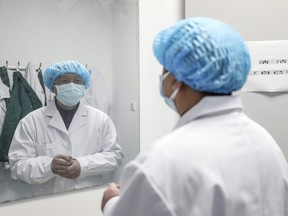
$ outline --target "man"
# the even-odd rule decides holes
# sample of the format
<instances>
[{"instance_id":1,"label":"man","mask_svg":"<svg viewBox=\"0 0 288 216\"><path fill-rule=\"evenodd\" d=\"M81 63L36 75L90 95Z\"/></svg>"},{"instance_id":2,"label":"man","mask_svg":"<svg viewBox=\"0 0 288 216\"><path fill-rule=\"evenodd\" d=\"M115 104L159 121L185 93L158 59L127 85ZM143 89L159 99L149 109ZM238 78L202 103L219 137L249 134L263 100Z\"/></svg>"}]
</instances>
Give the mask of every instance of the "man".
<instances>
[{"instance_id":1,"label":"man","mask_svg":"<svg viewBox=\"0 0 288 216\"><path fill-rule=\"evenodd\" d=\"M170 134L157 141L153 149L141 154L125 167L120 178L120 186L114 183L109 186L104 193L102 201L102 207L105 216L153 216L255 216L288 216L288 168L286 160L276 143L266 130L246 116L243 112L240 97L232 93L240 89L246 81L250 66L250 60L248 51L239 34L226 24L217 20L201 17L197 17L180 21L175 25L159 33L154 42L154 54L164 69L161 78L161 93L168 105L180 115L180 119L175 128Z\"/></svg>"},{"instance_id":2,"label":"man","mask_svg":"<svg viewBox=\"0 0 288 216\"><path fill-rule=\"evenodd\" d=\"M103 174L110 173L118 169L121 164L123 157L123 152L117 141L117 135L113 122L105 113L90 106L85 105L81 100L85 92L89 85L90 74L83 65L75 61L65 61L53 64L46 69L44 76L44 83L55 95L54 100L46 107L44 107L30 113L19 122L13 138L9 152L9 159L12 175L16 178L24 181L30 184L37 184L35 192L48 193L65 191L102 184L103 182Z\"/></svg>"}]
</instances>

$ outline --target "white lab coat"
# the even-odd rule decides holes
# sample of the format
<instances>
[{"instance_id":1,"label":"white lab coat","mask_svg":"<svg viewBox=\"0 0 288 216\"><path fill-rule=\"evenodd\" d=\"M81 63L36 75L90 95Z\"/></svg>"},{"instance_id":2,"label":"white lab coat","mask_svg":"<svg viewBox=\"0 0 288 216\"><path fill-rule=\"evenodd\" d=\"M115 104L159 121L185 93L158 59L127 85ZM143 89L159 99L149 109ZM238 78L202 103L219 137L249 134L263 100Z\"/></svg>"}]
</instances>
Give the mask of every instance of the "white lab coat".
<instances>
[{"instance_id":1,"label":"white lab coat","mask_svg":"<svg viewBox=\"0 0 288 216\"><path fill-rule=\"evenodd\" d=\"M138 156L135 160L130 162L124 169L120 179L121 196L110 199L104 209L104 216L148 216L233 216L288 216L288 168L287 163L281 151L273 139L263 128L243 114L241 102L239 96L213 96L202 99L198 104L183 115L173 132L156 142L156 146L151 150Z\"/></svg>"},{"instance_id":2,"label":"white lab coat","mask_svg":"<svg viewBox=\"0 0 288 216\"><path fill-rule=\"evenodd\" d=\"M38 77L38 73L35 68L34 65L30 62L28 62L26 69L25 74L23 74L25 79L31 87L35 92L44 107L46 101L45 97L45 93L43 89L42 88L41 84Z\"/></svg>"},{"instance_id":3,"label":"white lab coat","mask_svg":"<svg viewBox=\"0 0 288 216\"><path fill-rule=\"evenodd\" d=\"M30 184L35 184L35 194L60 192L102 184L103 178L102 174L110 173L118 169L121 164L123 157L122 149L117 141L117 136L115 128L110 118L103 112L81 102L73 118L68 131L53 101L46 107L41 108L30 113L19 122L14 135L9 152L9 160L13 176ZM52 158L57 154L62 154L69 155L77 159L81 166L81 172L79 177L73 180L61 177L52 173L51 168L51 164Z\"/></svg>"},{"instance_id":4,"label":"white lab coat","mask_svg":"<svg viewBox=\"0 0 288 216\"><path fill-rule=\"evenodd\" d=\"M90 72L90 84L88 89L86 90L85 95L83 99L83 102L88 105L92 106L104 112L109 115L110 111L110 104L111 106L110 99L110 93L106 84L103 77L102 73L95 69L91 69Z\"/></svg>"}]
</instances>

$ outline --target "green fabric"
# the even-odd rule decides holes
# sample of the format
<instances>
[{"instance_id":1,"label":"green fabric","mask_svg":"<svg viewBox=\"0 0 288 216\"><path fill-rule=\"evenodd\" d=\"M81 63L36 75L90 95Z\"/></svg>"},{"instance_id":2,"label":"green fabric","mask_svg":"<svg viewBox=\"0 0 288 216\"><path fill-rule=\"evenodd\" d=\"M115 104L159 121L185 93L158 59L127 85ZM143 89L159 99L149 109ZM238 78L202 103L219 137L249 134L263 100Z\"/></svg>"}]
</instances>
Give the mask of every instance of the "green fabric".
<instances>
[{"instance_id":1,"label":"green fabric","mask_svg":"<svg viewBox=\"0 0 288 216\"><path fill-rule=\"evenodd\" d=\"M4 162L8 162L8 153L13 136L16 128L20 120L30 112L39 108L43 105L34 91L27 82L20 72L13 72L13 86L5 117L3 126L0 138L0 161Z\"/></svg>"},{"instance_id":2,"label":"green fabric","mask_svg":"<svg viewBox=\"0 0 288 216\"><path fill-rule=\"evenodd\" d=\"M0 77L3 83L4 84L8 87L10 88L9 78L8 75L7 69L4 65L3 67L0 67ZM9 102L9 98L5 98L4 101L5 99L6 108Z\"/></svg>"},{"instance_id":3,"label":"green fabric","mask_svg":"<svg viewBox=\"0 0 288 216\"><path fill-rule=\"evenodd\" d=\"M10 87L9 79L7 69L4 65L3 67L0 67L0 77L3 83L10 88Z\"/></svg>"}]
</instances>

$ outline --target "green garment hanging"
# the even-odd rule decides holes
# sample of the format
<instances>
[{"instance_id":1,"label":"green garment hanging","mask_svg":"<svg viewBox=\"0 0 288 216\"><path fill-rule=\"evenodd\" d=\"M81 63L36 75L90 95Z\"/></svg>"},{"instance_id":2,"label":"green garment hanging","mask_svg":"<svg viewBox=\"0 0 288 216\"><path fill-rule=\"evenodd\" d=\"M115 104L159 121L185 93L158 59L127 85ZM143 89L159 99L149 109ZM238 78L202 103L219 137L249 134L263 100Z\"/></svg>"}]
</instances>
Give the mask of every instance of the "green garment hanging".
<instances>
[{"instance_id":1,"label":"green garment hanging","mask_svg":"<svg viewBox=\"0 0 288 216\"><path fill-rule=\"evenodd\" d=\"M13 73L13 86L5 117L0 138L0 161L4 162L8 162L8 154L11 142L16 128L20 120L30 112L39 108L42 107L42 103L34 91L24 78L21 73L17 71Z\"/></svg>"}]
</instances>

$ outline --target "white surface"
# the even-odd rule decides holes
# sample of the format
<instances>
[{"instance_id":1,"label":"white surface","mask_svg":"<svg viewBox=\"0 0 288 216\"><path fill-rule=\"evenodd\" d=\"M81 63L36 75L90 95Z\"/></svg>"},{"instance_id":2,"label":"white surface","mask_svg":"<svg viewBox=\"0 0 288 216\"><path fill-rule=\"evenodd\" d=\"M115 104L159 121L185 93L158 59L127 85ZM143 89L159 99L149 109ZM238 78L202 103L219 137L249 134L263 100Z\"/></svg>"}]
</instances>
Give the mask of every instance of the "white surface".
<instances>
[{"instance_id":1,"label":"white surface","mask_svg":"<svg viewBox=\"0 0 288 216\"><path fill-rule=\"evenodd\" d=\"M247 41L246 43L249 49L251 57L251 64L252 66L247 80L241 91L250 92L288 92L288 40L278 40L276 41Z\"/></svg>"},{"instance_id":2,"label":"white surface","mask_svg":"<svg viewBox=\"0 0 288 216\"><path fill-rule=\"evenodd\" d=\"M157 33L166 28L174 24L175 22L184 17L184 0L146 0L144 1L140 1L140 73L140 144L141 151L149 147L149 143L160 137L161 137L172 129L178 119L178 115L165 104L164 99L160 96L159 81L159 75L162 74L162 67L158 62L154 56L152 48L153 41Z\"/></svg>"},{"instance_id":3,"label":"white surface","mask_svg":"<svg viewBox=\"0 0 288 216\"><path fill-rule=\"evenodd\" d=\"M39 216L37 215L45 216L49 216L53 215L58 216L64 215L75 216L101 216L100 205L103 191L105 187L104 185L99 188L86 189L79 191L75 191L59 195L57 194L24 200L17 201L4 204L1 204L0 209L0 215L5 216L12 216L17 215L22 216Z\"/></svg>"},{"instance_id":4,"label":"white surface","mask_svg":"<svg viewBox=\"0 0 288 216\"><path fill-rule=\"evenodd\" d=\"M185 0L185 11L186 17L201 16L206 16L219 19L227 23L232 26L241 33L245 41L272 40L287 40L288 38L286 25L287 21L287 16L286 12L288 7L288 0L252 0L254 1L246 0L239 1L223 0Z\"/></svg>"}]
</instances>

